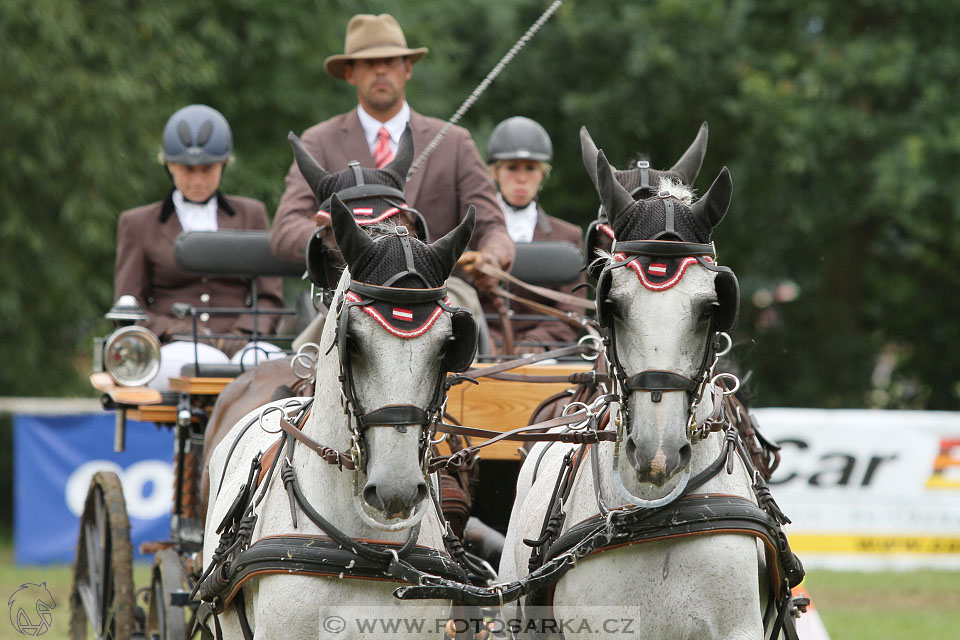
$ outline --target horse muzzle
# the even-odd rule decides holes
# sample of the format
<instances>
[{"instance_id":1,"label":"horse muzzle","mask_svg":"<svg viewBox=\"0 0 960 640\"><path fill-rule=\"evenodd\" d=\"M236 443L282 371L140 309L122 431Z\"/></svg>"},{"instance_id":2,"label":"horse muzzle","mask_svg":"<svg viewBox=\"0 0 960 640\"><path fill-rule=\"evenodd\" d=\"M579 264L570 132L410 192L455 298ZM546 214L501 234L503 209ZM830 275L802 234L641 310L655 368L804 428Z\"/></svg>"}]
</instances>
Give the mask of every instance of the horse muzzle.
<instances>
[{"instance_id":1,"label":"horse muzzle","mask_svg":"<svg viewBox=\"0 0 960 640\"><path fill-rule=\"evenodd\" d=\"M672 478L687 469L691 461L692 447L686 436L686 394L668 394L677 398L674 402L651 402L646 398L634 397L631 425L624 446L624 455L636 473L638 482L662 486Z\"/></svg>"}]
</instances>

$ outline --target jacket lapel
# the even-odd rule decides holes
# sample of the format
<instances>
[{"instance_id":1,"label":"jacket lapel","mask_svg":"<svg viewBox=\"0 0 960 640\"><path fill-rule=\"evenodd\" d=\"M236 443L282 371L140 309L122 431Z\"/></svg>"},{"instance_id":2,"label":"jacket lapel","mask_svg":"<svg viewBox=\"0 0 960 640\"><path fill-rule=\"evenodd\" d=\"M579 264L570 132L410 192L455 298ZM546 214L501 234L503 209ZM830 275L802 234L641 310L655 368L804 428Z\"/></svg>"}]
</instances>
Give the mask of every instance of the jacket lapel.
<instances>
[{"instance_id":1,"label":"jacket lapel","mask_svg":"<svg viewBox=\"0 0 960 640\"><path fill-rule=\"evenodd\" d=\"M375 162L366 143L366 138L355 108L344 115L341 124L341 129L343 133L341 151L342 157L342 168L346 168L349 161L356 160L364 167L375 167ZM336 162L337 170L341 168Z\"/></svg>"},{"instance_id":2,"label":"jacket lapel","mask_svg":"<svg viewBox=\"0 0 960 640\"><path fill-rule=\"evenodd\" d=\"M429 124L426 118L411 109L410 116L410 125L413 133L414 149L414 164L432 140ZM408 205L412 206L417 199L418 193L422 184L427 167L425 161L406 184L404 190Z\"/></svg>"},{"instance_id":3,"label":"jacket lapel","mask_svg":"<svg viewBox=\"0 0 960 640\"><path fill-rule=\"evenodd\" d=\"M534 241L550 239L553 232L553 226L543 211L538 204L538 209L537 222L535 226L533 238Z\"/></svg>"}]
</instances>

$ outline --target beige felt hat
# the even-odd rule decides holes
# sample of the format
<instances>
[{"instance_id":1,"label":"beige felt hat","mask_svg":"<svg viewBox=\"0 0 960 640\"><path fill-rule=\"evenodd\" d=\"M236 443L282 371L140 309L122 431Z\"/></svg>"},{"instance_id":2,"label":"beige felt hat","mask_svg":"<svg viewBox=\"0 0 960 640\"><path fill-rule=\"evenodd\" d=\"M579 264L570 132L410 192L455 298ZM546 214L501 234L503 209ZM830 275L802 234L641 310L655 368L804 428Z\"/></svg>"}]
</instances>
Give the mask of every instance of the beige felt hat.
<instances>
[{"instance_id":1,"label":"beige felt hat","mask_svg":"<svg viewBox=\"0 0 960 640\"><path fill-rule=\"evenodd\" d=\"M370 59L406 56L414 63L428 53L428 48L409 49L400 25L393 16L386 14L376 16L369 14L357 14L348 22L345 40L344 54L329 56L324 63L327 73L336 78L344 79L344 67L347 62L358 59Z\"/></svg>"}]
</instances>

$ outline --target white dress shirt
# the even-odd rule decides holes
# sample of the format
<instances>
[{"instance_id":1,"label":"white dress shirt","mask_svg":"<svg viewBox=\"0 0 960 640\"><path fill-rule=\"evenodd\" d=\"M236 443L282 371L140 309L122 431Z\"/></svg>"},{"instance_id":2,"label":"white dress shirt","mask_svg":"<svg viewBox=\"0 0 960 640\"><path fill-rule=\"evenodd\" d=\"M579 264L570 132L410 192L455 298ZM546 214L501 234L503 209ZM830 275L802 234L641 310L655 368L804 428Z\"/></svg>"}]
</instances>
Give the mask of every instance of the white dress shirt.
<instances>
[{"instance_id":1,"label":"white dress shirt","mask_svg":"<svg viewBox=\"0 0 960 640\"><path fill-rule=\"evenodd\" d=\"M392 118L386 122L381 122L366 112L362 106L358 105L357 112L371 155L373 155L380 128L385 127L390 135L389 144L392 154L396 153L399 141L410 118L410 109L405 100L400 111Z\"/></svg>"},{"instance_id":2,"label":"white dress shirt","mask_svg":"<svg viewBox=\"0 0 960 640\"><path fill-rule=\"evenodd\" d=\"M532 242L538 219L538 209L536 200L531 201L525 208L516 209L505 202L501 194L497 193L498 200L505 219L507 231L515 243L527 243Z\"/></svg>"},{"instance_id":3,"label":"white dress shirt","mask_svg":"<svg viewBox=\"0 0 960 640\"><path fill-rule=\"evenodd\" d=\"M206 203L200 204L186 201L183 195L179 190L175 189L172 196L174 206L182 228L184 232L195 231L218 231L217 215L218 199L214 194Z\"/></svg>"}]
</instances>

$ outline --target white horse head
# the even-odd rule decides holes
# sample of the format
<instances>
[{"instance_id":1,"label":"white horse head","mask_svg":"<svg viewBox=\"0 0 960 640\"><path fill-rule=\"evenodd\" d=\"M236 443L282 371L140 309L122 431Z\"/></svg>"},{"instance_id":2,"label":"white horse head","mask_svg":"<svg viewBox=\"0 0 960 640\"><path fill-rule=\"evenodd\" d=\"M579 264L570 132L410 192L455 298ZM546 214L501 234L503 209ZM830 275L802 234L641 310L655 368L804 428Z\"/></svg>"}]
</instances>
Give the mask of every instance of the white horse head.
<instances>
[{"instance_id":1,"label":"white horse head","mask_svg":"<svg viewBox=\"0 0 960 640\"><path fill-rule=\"evenodd\" d=\"M414 509L422 516L428 491L426 468L431 423L439 418L444 398L443 382L447 370L462 368L471 358L477 341L473 324L456 321L463 314L446 306L445 282L471 237L475 218L472 207L459 227L430 245L408 235L402 227L374 239L358 227L350 210L334 195L331 208L334 235L347 265L338 294L336 315L325 329L322 340L337 349L341 367L338 380L349 417L350 446L357 460L356 488L361 517L372 526L394 531L412 525ZM327 391L317 384L317 400ZM451 355L465 349L471 353L455 357Z\"/></svg>"},{"instance_id":2,"label":"white horse head","mask_svg":"<svg viewBox=\"0 0 960 640\"><path fill-rule=\"evenodd\" d=\"M333 307L321 334L316 365L316 388L309 417L304 420L300 439L287 432L278 440L281 413L306 404L310 398L283 399L249 414L238 423L216 449L210 461L211 497L204 539L204 559L211 572L218 556L233 564L241 564L237 556L281 535L316 540L315 554L331 543L339 550L352 550L355 561L307 571L272 570L249 577L251 587L241 589L246 613L222 615L225 637L240 637L243 618L256 628L257 637L315 637L322 616L341 615L346 606L392 605L397 576L386 573L390 558L434 549L433 572L462 575L462 571L444 552L443 531L429 495L431 479L426 468L432 426L443 408L445 372L466 369L476 350L476 329L468 312L447 306L444 284L470 239L476 218L472 206L456 229L430 245L419 241L400 225L373 239L356 224L352 212L334 195L331 205L332 228L348 268L341 275ZM367 553L367 561L377 548L382 566L355 576L369 579L339 580ZM260 460L272 446L278 464L262 463L261 481L250 487L250 460ZM432 599L414 613L432 619L447 614L450 603ZM238 535L247 530L249 549L237 543L217 550L224 540ZM226 598L212 581L206 581L204 598Z\"/></svg>"},{"instance_id":3,"label":"white horse head","mask_svg":"<svg viewBox=\"0 0 960 640\"><path fill-rule=\"evenodd\" d=\"M725 167L706 194L698 201L689 205L690 190L669 180L661 182L656 197L638 201L619 183L601 150L597 156L597 187L617 239L597 286L599 320L610 337L609 358L619 382L625 403L616 419L623 434L613 461L619 467L619 447L634 473L619 468L616 479L624 495L635 497L633 489L650 496L666 485L671 491L659 499L663 504L682 491L690 474L692 425L702 422L713 410L713 388L708 378L715 363L717 331L731 328L736 311L736 280L730 270L714 265L713 247L709 242L711 231L722 219L730 203L732 187L729 173ZM634 503L650 504L645 496Z\"/></svg>"}]
</instances>

